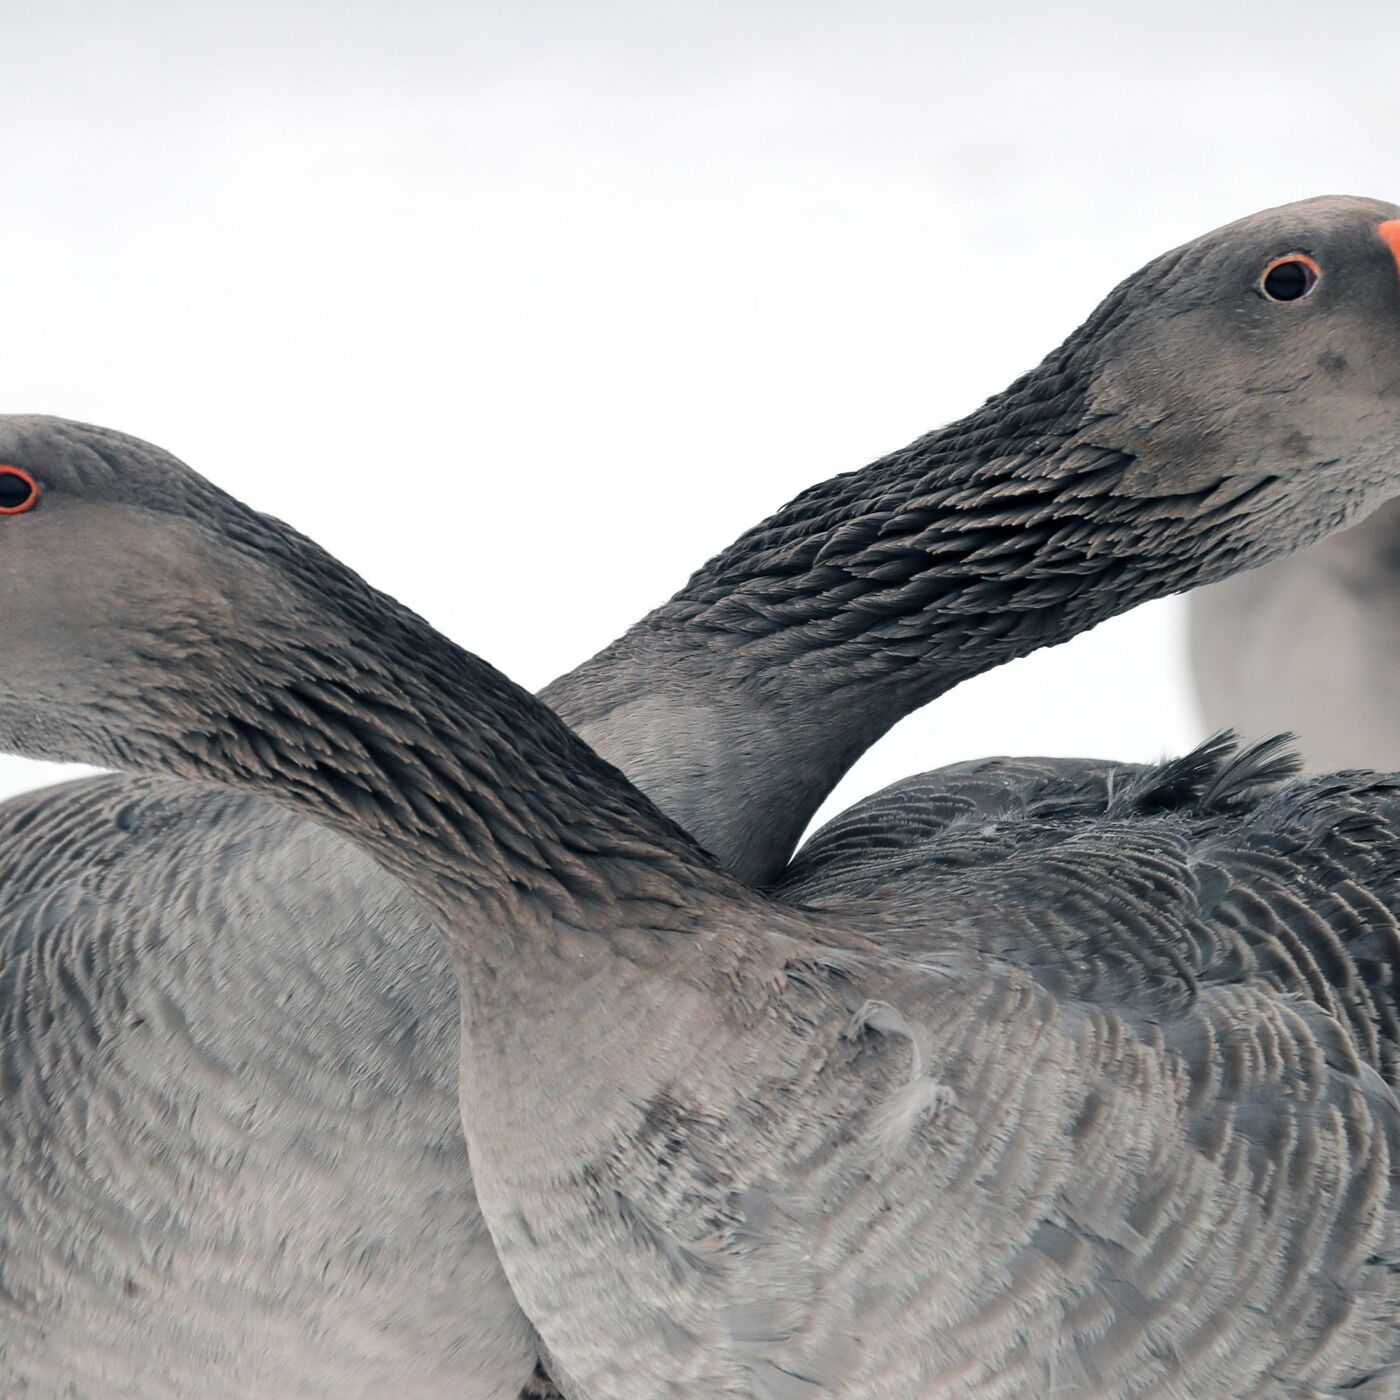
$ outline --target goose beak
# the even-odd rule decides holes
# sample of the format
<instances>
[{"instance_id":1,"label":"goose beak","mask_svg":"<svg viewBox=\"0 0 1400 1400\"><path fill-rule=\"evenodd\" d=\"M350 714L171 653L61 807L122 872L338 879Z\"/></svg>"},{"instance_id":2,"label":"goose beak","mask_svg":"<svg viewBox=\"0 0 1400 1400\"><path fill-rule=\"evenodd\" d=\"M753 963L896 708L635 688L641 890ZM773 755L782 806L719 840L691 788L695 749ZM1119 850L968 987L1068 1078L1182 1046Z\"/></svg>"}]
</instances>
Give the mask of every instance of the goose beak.
<instances>
[{"instance_id":1,"label":"goose beak","mask_svg":"<svg viewBox=\"0 0 1400 1400\"><path fill-rule=\"evenodd\" d=\"M1400 219L1383 221L1378 226L1378 233L1390 250L1397 264L1397 271L1400 271Z\"/></svg>"}]
</instances>

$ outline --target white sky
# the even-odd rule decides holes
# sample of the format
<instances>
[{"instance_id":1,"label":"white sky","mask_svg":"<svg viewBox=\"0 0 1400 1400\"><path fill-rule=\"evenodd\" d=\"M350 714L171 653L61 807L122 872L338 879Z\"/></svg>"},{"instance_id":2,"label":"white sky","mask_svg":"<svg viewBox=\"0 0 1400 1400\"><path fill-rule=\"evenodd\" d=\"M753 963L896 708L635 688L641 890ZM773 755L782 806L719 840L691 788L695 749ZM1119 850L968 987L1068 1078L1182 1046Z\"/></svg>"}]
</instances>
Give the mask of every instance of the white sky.
<instances>
[{"instance_id":1,"label":"white sky","mask_svg":"<svg viewBox=\"0 0 1400 1400\"><path fill-rule=\"evenodd\" d=\"M1400 193L1400 7L1392 3L1107 4L531 3L18 4L0 0L0 408L87 418L153 438L247 501L290 520L457 639L533 687L577 663L672 591L695 565L807 484L867 460L972 407L1052 348L1118 279L1158 251L1255 208L1317 193ZM1150 757L1188 744L1197 732L1181 667L1178 608L1166 602L969 685L906 722L861 764L837 796L843 802L914 770L995 751ZM0 757L0 793L46 782L57 770Z\"/></svg>"}]
</instances>

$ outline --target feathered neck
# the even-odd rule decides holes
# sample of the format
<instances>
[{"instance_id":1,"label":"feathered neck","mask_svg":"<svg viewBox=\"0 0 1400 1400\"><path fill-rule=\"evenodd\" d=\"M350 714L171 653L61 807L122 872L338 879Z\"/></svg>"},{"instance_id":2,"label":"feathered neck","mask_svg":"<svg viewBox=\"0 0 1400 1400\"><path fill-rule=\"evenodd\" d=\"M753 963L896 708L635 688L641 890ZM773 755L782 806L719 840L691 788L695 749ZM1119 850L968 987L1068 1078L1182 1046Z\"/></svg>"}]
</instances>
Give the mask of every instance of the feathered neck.
<instances>
[{"instance_id":1,"label":"feathered neck","mask_svg":"<svg viewBox=\"0 0 1400 1400\"><path fill-rule=\"evenodd\" d=\"M1163 485L1171 475L1118 446L1118 419L1094 402L1102 341L1124 314L1123 297L1110 297L1087 324L1030 373L971 415L865 467L814 486L711 560L670 600L588 664L544 692L551 704L604 752L620 753L659 802L727 865L758 882L775 879L816 808L854 760L897 720L977 672L1075 635L1116 613L1239 567L1259 530L1237 531L1244 514L1266 507L1270 482L1217 479L1175 495Z\"/></svg>"},{"instance_id":2,"label":"feathered neck","mask_svg":"<svg viewBox=\"0 0 1400 1400\"><path fill-rule=\"evenodd\" d=\"M219 538L230 608L228 626L194 618L187 634L152 633L145 670L158 678L129 710L119 763L241 789L267 798L343 835L378 860L436 916L454 950L497 959L510 956L532 928L559 925L605 933L618 927L677 932L693 927L703 891L733 884L691 840L542 704L484 661L456 646L287 526L242 509L222 521Z\"/></svg>"}]
</instances>

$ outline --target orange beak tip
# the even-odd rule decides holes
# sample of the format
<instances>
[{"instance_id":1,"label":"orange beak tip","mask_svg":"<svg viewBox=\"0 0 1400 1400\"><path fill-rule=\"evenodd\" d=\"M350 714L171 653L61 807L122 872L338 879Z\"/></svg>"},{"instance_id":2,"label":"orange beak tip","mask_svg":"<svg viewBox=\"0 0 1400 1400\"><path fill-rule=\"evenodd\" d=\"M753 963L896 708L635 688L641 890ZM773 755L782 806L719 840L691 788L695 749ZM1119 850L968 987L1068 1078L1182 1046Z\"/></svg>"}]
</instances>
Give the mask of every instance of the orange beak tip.
<instances>
[{"instance_id":1,"label":"orange beak tip","mask_svg":"<svg viewBox=\"0 0 1400 1400\"><path fill-rule=\"evenodd\" d=\"M1388 246L1396 262L1398 271L1400 268L1400 219L1384 221L1378 225L1378 232L1381 238Z\"/></svg>"}]
</instances>

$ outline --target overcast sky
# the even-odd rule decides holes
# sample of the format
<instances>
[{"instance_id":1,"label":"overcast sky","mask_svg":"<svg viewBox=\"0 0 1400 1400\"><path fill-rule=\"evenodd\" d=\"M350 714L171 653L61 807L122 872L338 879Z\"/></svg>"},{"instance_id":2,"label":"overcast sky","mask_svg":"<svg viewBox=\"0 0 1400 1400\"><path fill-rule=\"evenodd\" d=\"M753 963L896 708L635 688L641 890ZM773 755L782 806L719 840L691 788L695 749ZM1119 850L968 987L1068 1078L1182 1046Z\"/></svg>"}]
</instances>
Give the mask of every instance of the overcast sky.
<instances>
[{"instance_id":1,"label":"overcast sky","mask_svg":"<svg viewBox=\"0 0 1400 1400\"><path fill-rule=\"evenodd\" d=\"M1256 208L1327 191L1400 198L1400 5L1066 5L539 3L170 5L0 2L0 408L93 419L156 440L250 503L288 519L451 634L533 688L578 663L678 586L690 569L807 484L865 461L970 408L1043 356L1118 279L1159 251ZM1166 602L967 686L903 724L856 770L838 796L843 802L905 773L988 752L1044 752L1144 758L1179 749L1197 734L1180 661L1179 610ZM0 758L0 793L46 782L56 769Z\"/></svg>"}]
</instances>

